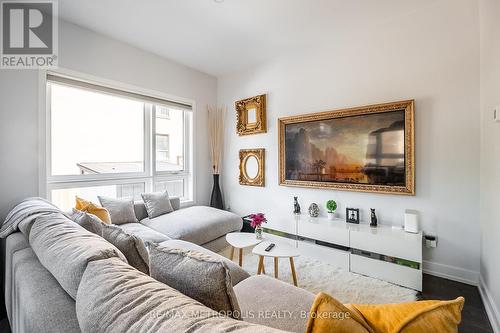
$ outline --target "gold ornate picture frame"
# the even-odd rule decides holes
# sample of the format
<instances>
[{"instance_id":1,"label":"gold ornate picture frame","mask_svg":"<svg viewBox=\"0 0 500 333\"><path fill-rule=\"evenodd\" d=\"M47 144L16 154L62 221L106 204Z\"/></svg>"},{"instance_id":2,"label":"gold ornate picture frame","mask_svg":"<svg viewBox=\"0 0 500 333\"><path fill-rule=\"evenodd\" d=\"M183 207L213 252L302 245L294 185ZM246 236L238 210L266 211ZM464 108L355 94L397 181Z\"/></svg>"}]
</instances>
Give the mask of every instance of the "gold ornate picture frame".
<instances>
[{"instance_id":1,"label":"gold ornate picture frame","mask_svg":"<svg viewBox=\"0 0 500 333\"><path fill-rule=\"evenodd\" d=\"M265 148L260 148L258 149L241 149L239 152L239 181L240 185L246 185L264 187L265 185ZM256 163L254 173L253 171L254 175L249 174L249 164L252 159L252 162L254 158Z\"/></svg>"},{"instance_id":2,"label":"gold ornate picture frame","mask_svg":"<svg viewBox=\"0 0 500 333\"><path fill-rule=\"evenodd\" d=\"M266 110L266 95L263 94L235 102L235 106L237 114L237 133L241 136L262 133L267 133Z\"/></svg>"},{"instance_id":3,"label":"gold ornate picture frame","mask_svg":"<svg viewBox=\"0 0 500 333\"><path fill-rule=\"evenodd\" d=\"M414 100L402 101L287 117L278 119L279 145L279 184L286 186L306 187L406 195L415 195L415 158L414 135Z\"/></svg>"}]
</instances>

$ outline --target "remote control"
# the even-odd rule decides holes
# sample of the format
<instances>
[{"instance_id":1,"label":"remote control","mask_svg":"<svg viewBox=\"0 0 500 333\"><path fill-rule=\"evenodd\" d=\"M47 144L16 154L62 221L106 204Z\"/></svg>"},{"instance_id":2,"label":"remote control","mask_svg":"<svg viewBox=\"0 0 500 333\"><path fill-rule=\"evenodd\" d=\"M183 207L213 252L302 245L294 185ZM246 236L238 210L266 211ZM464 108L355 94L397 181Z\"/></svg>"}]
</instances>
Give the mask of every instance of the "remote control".
<instances>
[{"instance_id":1,"label":"remote control","mask_svg":"<svg viewBox=\"0 0 500 333\"><path fill-rule=\"evenodd\" d=\"M274 249L275 244L273 243L272 243L264 250L267 252L269 252L273 247Z\"/></svg>"}]
</instances>

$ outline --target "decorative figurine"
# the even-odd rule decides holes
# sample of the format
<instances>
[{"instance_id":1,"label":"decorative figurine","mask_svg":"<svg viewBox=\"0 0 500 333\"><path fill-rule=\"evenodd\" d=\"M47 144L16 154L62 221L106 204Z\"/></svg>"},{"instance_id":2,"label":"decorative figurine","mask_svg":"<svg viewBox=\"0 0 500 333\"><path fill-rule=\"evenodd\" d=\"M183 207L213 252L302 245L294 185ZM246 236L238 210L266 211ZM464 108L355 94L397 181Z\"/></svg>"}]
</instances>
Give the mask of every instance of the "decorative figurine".
<instances>
[{"instance_id":1,"label":"decorative figurine","mask_svg":"<svg viewBox=\"0 0 500 333\"><path fill-rule=\"evenodd\" d=\"M377 221L378 223L377 217L375 211L375 209L371 208L370 207L371 213L371 221L370 226L373 227L377 227Z\"/></svg>"},{"instance_id":2,"label":"decorative figurine","mask_svg":"<svg viewBox=\"0 0 500 333\"><path fill-rule=\"evenodd\" d=\"M309 215L314 218L319 216L319 207L316 203L312 203L309 207Z\"/></svg>"},{"instance_id":3,"label":"decorative figurine","mask_svg":"<svg viewBox=\"0 0 500 333\"><path fill-rule=\"evenodd\" d=\"M359 209L350 208L346 208L346 222L349 223L359 224Z\"/></svg>"},{"instance_id":4,"label":"decorative figurine","mask_svg":"<svg viewBox=\"0 0 500 333\"><path fill-rule=\"evenodd\" d=\"M294 196L294 209L293 213L296 214L301 214L301 210L300 206L298 202L298 197L296 196Z\"/></svg>"}]
</instances>

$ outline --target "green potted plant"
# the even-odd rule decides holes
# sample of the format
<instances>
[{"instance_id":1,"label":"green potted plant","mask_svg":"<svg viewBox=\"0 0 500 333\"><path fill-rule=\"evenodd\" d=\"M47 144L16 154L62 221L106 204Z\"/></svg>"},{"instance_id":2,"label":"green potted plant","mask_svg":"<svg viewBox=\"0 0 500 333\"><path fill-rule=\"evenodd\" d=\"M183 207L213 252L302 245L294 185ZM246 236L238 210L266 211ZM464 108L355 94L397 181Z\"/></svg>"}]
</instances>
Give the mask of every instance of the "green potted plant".
<instances>
[{"instance_id":1,"label":"green potted plant","mask_svg":"<svg viewBox=\"0 0 500 333\"><path fill-rule=\"evenodd\" d=\"M326 207L328 211L328 218L329 220L333 220L334 218L335 210L337 209L337 205L336 201L332 200L328 200L326 203Z\"/></svg>"}]
</instances>

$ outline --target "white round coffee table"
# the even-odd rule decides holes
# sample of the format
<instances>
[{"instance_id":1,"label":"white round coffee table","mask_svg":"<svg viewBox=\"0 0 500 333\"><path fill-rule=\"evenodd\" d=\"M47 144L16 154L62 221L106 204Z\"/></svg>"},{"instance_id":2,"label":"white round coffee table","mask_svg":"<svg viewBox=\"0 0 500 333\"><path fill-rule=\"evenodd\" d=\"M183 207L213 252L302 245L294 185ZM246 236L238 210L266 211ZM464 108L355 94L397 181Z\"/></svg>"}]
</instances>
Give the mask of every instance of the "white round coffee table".
<instances>
[{"instance_id":1,"label":"white round coffee table","mask_svg":"<svg viewBox=\"0 0 500 333\"><path fill-rule=\"evenodd\" d=\"M243 261L243 249L249 247L255 246L263 241L262 239L257 239L255 234L253 233L234 232L226 234L226 241L232 246L231 250L230 259L233 260L235 247L239 249L239 265L241 268Z\"/></svg>"},{"instance_id":2,"label":"white round coffee table","mask_svg":"<svg viewBox=\"0 0 500 333\"><path fill-rule=\"evenodd\" d=\"M257 274L265 273L264 266L264 257L270 257L274 258L274 274L275 278L278 278L278 262L279 258L289 258L291 271L294 285L297 286L297 279L294 262L294 257L298 257L300 254L298 250L294 247L285 244L272 241L264 241L254 247L252 253L259 256L259 260ZM271 243L275 243L275 246L268 252L264 251Z\"/></svg>"}]
</instances>

